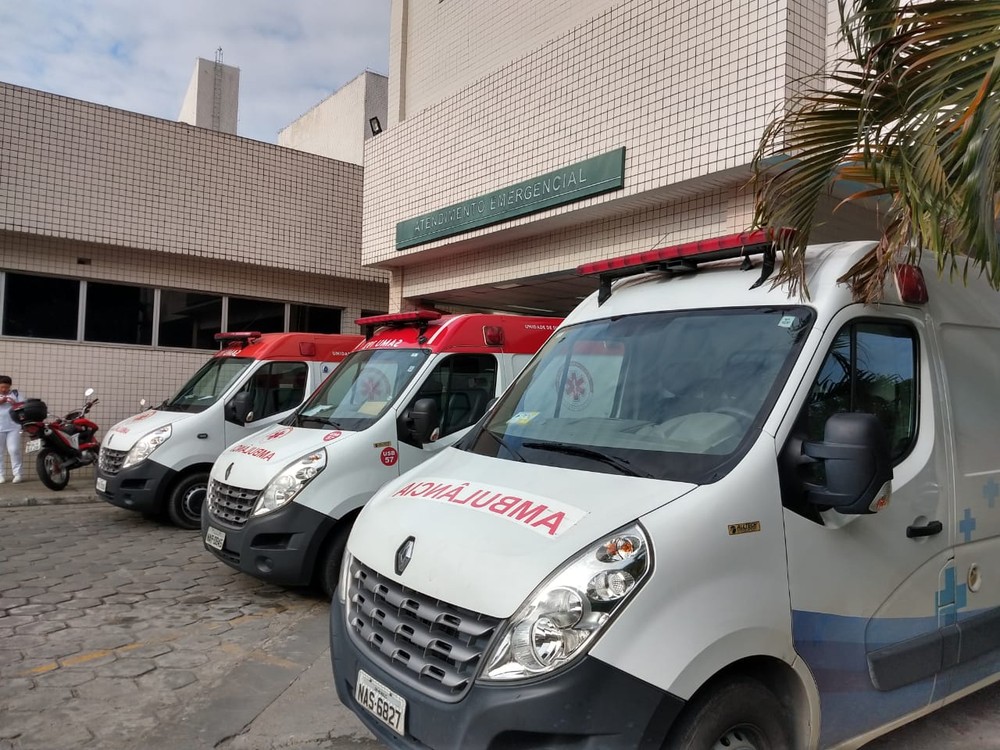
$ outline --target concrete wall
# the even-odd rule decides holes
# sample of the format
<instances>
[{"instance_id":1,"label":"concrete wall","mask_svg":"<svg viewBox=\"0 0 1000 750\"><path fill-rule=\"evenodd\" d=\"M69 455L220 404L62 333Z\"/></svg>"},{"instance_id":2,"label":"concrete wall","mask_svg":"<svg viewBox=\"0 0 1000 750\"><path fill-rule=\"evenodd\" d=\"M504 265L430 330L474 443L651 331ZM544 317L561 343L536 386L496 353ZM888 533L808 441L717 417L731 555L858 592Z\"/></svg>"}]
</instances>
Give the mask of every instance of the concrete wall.
<instances>
[{"instance_id":1,"label":"concrete wall","mask_svg":"<svg viewBox=\"0 0 1000 750\"><path fill-rule=\"evenodd\" d=\"M360 268L361 170L359 166L195 127L0 83L0 280L6 271L341 308L342 332L358 332L353 322L365 310L387 309L387 272ZM25 394L43 397L56 413L73 409L87 385L97 388L101 401L94 419L107 426L134 411L139 398L161 399L173 393L212 352L78 341L47 341L0 335L0 373L11 375ZM45 300L39 300L38 315L45 315Z\"/></svg>"},{"instance_id":2,"label":"concrete wall","mask_svg":"<svg viewBox=\"0 0 1000 750\"><path fill-rule=\"evenodd\" d=\"M460 91L476 81L521 58L618 4L621 0L576 0L572 2L540 2L480 0L392 0L391 17L389 92L389 119L391 125L415 115Z\"/></svg>"},{"instance_id":3,"label":"concrete wall","mask_svg":"<svg viewBox=\"0 0 1000 750\"><path fill-rule=\"evenodd\" d=\"M749 165L763 129L803 79L821 68L827 57L829 4L824 0L710 0L701 4L656 0L591 3L544 20L543 27L520 46L514 31L534 28L527 20L552 12L549 5L520 0L502 4L505 24L481 24L484 1L457 15L454 3L409 3L394 1L390 70L403 69L405 118L366 146L362 263L394 269L391 306L432 292L572 268L581 262L747 228L752 216L752 198L745 190ZM620 147L626 148L624 189L398 252L395 248L395 223L550 172ZM465 48L483 57L482 69L472 61L458 91L441 68L450 55L465 60ZM417 56L415 49L441 48L437 55Z\"/></svg>"},{"instance_id":4,"label":"concrete wall","mask_svg":"<svg viewBox=\"0 0 1000 750\"><path fill-rule=\"evenodd\" d=\"M237 133L239 88L239 68L199 58L196 63L178 118L179 122L235 135Z\"/></svg>"},{"instance_id":5,"label":"concrete wall","mask_svg":"<svg viewBox=\"0 0 1000 750\"><path fill-rule=\"evenodd\" d=\"M363 164L364 144L372 135L369 123L370 118L377 117L382 128L387 127L387 97L388 81L386 77L370 71L366 71L348 83L278 133L278 145L358 165Z\"/></svg>"}]
</instances>

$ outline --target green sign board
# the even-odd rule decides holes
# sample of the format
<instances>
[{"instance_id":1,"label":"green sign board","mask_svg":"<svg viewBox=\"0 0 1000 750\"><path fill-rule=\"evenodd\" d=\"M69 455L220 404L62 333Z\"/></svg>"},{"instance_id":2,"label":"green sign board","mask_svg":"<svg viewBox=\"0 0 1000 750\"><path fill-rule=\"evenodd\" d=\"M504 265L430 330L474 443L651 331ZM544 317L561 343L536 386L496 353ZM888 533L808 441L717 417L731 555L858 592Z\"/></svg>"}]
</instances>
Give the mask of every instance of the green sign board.
<instances>
[{"instance_id":1,"label":"green sign board","mask_svg":"<svg viewBox=\"0 0 1000 750\"><path fill-rule=\"evenodd\" d=\"M625 148L615 150L481 196L460 202L420 216L396 223L396 249L401 250L560 205L621 188L624 181Z\"/></svg>"}]
</instances>

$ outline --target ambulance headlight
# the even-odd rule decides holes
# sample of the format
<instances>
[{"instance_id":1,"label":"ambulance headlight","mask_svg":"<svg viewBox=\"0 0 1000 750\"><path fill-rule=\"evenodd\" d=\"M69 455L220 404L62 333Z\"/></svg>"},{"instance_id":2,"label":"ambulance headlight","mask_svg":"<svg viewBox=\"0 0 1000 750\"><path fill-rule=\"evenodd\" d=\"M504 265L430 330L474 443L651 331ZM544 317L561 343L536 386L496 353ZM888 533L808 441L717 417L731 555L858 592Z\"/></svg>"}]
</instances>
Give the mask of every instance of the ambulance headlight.
<instances>
[{"instance_id":1,"label":"ambulance headlight","mask_svg":"<svg viewBox=\"0 0 1000 750\"><path fill-rule=\"evenodd\" d=\"M480 680L493 681L525 679L551 672L584 653L615 614L639 588L653 566L646 532L637 524L604 539L569 561L536 590L505 627L489 653Z\"/></svg>"},{"instance_id":2,"label":"ambulance headlight","mask_svg":"<svg viewBox=\"0 0 1000 750\"><path fill-rule=\"evenodd\" d=\"M158 447L164 443L172 435L172 427L168 424L149 433L140 438L127 454L122 464L122 469L127 468L143 461Z\"/></svg>"},{"instance_id":3,"label":"ambulance headlight","mask_svg":"<svg viewBox=\"0 0 1000 750\"><path fill-rule=\"evenodd\" d=\"M258 516L269 513L282 507L292 500L300 491L326 467L327 461L327 454L325 449L320 449L301 458L287 466L265 487L254 508L253 515Z\"/></svg>"}]
</instances>

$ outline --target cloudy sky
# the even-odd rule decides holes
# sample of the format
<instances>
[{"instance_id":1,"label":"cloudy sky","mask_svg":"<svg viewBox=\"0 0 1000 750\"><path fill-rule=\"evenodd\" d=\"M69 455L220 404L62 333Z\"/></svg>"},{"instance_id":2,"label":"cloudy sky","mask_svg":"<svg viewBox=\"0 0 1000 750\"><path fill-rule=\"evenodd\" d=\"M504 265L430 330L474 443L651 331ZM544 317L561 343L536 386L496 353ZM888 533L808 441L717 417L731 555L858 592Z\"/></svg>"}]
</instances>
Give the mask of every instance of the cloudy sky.
<instances>
[{"instance_id":1,"label":"cloudy sky","mask_svg":"<svg viewBox=\"0 0 1000 750\"><path fill-rule=\"evenodd\" d=\"M224 63L240 68L239 135L275 143L278 131L366 69L388 74L389 0L169 0L160 3L137 0L0 0L0 81L176 121L198 56L212 61L221 46Z\"/></svg>"}]
</instances>

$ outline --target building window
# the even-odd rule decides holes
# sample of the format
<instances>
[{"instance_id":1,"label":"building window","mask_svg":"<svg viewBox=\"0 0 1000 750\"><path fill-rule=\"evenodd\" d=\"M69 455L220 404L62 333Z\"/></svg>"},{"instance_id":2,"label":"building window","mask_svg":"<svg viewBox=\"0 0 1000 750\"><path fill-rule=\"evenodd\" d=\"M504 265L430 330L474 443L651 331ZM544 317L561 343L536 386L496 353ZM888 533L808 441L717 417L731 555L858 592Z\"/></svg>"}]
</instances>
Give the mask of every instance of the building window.
<instances>
[{"instance_id":1,"label":"building window","mask_svg":"<svg viewBox=\"0 0 1000 750\"><path fill-rule=\"evenodd\" d=\"M84 339L88 341L144 345L150 345L152 341L154 290L149 288L94 282L88 282L86 294Z\"/></svg>"},{"instance_id":2,"label":"building window","mask_svg":"<svg viewBox=\"0 0 1000 750\"><path fill-rule=\"evenodd\" d=\"M2 331L5 335L50 339L76 340L78 336L79 298L80 281L7 272L5 276L3 320Z\"/></svg>"},{"instance_id":3,"label":"building window","mask_svg":"<svg viewBox=\"0 0 1000 750\"><path fill-rule=\"evenodd\" d=\"M328 333L337 334L341 333L341 315L342 311L338 308L324 307L308 305L291 304L289 330L297 332L316 333Z\"/></svg>"},{"instance_id":4,"label":"building window","mask_svg":"<svg viewBox=\"0 0 1000 750\"><path fill-rule=\"evenodd\" d=\"M161 294L158 344L161 346L202 349L212 349L218 346L213 335L221 331L222 311L222 296L167 290L163 290Z\"/></svg>"},{"instance_id":5,"label":"building window","mask_svg":"<svg viewBox=\"0 0 1000 750\"><path fill-rule=\"evenodd\" d=\"M284 303L273 302L253 299L230 297L228 306L227 331L241 331L280 332L284 331Z\"/></svg>"}]
</instances>

